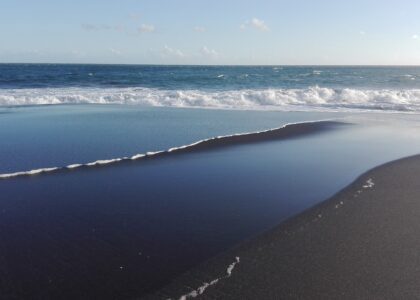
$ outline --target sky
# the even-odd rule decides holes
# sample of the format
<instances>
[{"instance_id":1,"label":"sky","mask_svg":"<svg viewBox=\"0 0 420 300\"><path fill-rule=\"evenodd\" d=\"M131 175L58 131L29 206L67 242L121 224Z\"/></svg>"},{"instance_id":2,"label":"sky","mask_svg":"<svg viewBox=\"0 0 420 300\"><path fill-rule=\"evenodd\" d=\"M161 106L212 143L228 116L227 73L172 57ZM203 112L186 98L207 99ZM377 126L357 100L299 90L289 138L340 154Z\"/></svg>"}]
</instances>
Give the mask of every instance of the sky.
<instances>
[{"instance_id":1,"label":"sky","mask_svg":"<svg viewBox=\"0 0 420 300\"><path fill-rule=\"evenodd\" d=\"M188 64L251 65L420 65L420 0L354 0L350 1L334 0L193 0L17 0L0 0L0 63L14 62L35 63L100 63L123 64Z\"/></svg>"}]
</instances>

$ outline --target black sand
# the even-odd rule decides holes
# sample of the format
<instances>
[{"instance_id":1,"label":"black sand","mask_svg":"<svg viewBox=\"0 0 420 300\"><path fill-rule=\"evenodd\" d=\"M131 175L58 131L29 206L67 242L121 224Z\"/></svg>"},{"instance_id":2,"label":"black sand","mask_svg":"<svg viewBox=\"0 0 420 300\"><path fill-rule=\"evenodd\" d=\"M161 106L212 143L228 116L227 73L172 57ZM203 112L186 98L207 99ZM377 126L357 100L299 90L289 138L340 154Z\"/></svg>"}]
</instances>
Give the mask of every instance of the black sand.
<instances>
[{"instance_id":1,"label":"black sand","mask_svg":"<svg viewBox=\"0 0 420 300\"><path fill-rule=\"evenodd\" d=\"M383 165L366 173L348 187L329 200L303 213L255 239L248 241L192 270L177 279L170 285L150 297L152 299L177 299L217 278L221 278L218 282L204 290L198 298L211 299L420 299L420 156L415 156ZM226 276L227 267L234 261L237 256L241 260L234 268L230 277Z\"/></svg>"}]
</instances>

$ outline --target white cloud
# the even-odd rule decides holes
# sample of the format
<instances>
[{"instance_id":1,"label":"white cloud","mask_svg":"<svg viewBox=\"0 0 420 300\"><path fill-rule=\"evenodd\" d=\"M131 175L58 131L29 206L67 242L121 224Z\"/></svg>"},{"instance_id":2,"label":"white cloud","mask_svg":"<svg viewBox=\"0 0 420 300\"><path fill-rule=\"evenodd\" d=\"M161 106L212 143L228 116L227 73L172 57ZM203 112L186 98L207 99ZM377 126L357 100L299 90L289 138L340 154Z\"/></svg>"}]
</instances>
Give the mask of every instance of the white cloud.
<instances>
[{"instance_id":1,"label":"white cloud","mask_svg":"<svg viewBox=\"0 0 420 300\"><path fill-rule=\"evenodd\" d=\"M181 50L172 48L166 45L165 44L163 52L163 56L167 57L168 56L174 56L180 58L186 57L185 56L185 55Z\"/></svg>"},{"instance_id":2,"label":"white cloud","mask_svg":"<svg viewBox=\"0 0 420 300\"><path fill-rule=\"evenodd\" d=\"M240 25L240 29L244 30L249 27L252 27L260 31L268 31L271 29L266 25L265 21L259 19L254 17L254 18L251 19Z\"/></svg>"},{"instance_id":3,"label":"white cloud","mask_svg":"<svg viewBox=\"0 0 420 300\"><path fill-rule=\"evenodd\" d=\"M206 28L199 26L195 26L194 29L194 31L199 32L205 32L206 30Z\"/></svg>"},{"instance_id":4,"label":"white cloud","mask_svg":"<svg viewBox=\"0 0 420 300\"><path fill-rule=\"evenodd\" d=\"M123 53L119 50L112 48L109 49L111 53L117 56L123 55L121 54Z\"/></svg>"},{"instance_id":5,"label":"white cloud","mask_svg":"<svg viewBox=\"0 0 420 300\"><path fill-rule=\"evenodd\" d=\"M219 53L215 50L214 49L210 49L206 46L203 46L200 50L201 54L204 56L205 56L215 59L219 57Z\"/></svg>"},{"instance_id":6,"label":"white cloud","mask_svg":"<svg viewBox=\"0 0 420 300\"><path fill-rule=\"evenodd\" d=\"M143 33L150 33L155 31L155 27L154 25L146 24L141 24L139 28L138 27L138 32Z\"/></svg>"},{"instance_id":7,"label":"white cloud","mask_svg":"<svg viewBox=\"0 0 420 300\"><path fill-rule=\"evenodd\" d=\"M82 24L81 26L83 30L88 31L92 31L96 30L96 26L91 24Z\"/></svg>"},{"instance_id":8,"label":"white cloud","mask_svg":"<svg viewBox=\"0 0 420 300\"><path fill-rule=\"evenodd\" d=\"M358 33L361 35L366 35L366 32L362 30Z\"/></svg>"},{"instance_id":9,"label":"white cloud","mask_svg":"<svg viewBox=\"0 0 420 300\"><path fill-rule=\"evenodd\" d=\"M265 24L265 22L256 18L253 18L250 22L251 25L255 28L262 31L269 31L269 27Z\"/></svg>"},{"instance_id":10,"label":"white cloud","mask_svg":"<svg viewBox=\"0 0 420 300\"><path fill-rule=\"evenodd\" d=\"M413 36L412 34L412 39L419 39L419 35L415 34Z\"/></svg>"}]
</instances>

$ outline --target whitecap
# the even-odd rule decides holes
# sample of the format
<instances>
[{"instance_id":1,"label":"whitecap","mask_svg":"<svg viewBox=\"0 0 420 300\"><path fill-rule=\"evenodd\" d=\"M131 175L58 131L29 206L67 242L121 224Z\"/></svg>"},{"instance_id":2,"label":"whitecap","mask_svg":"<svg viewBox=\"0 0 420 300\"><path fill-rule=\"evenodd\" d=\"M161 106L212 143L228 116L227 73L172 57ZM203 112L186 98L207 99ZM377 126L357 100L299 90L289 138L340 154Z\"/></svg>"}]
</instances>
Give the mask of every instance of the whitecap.
<instances>
[{"instance_id":1,"label":"whitecap","mask_svg":"<svg viewBox=\"0 0 420 300\"><path fill-rule=\"evenodd\" d=\"M347 111L351 110L362 111L420 111L420 89L354 89L350 88L334 89L325 87L313 86L308 88L298 89L249 89L216 91L194 90L166 90L147 88L59 88L33 89L3 89L0 95L0 106L38 105L55 104L84 104L88 103L97 104L119 104L153 106L231 109L278 110Z\"/></svg>"}]
</instances>

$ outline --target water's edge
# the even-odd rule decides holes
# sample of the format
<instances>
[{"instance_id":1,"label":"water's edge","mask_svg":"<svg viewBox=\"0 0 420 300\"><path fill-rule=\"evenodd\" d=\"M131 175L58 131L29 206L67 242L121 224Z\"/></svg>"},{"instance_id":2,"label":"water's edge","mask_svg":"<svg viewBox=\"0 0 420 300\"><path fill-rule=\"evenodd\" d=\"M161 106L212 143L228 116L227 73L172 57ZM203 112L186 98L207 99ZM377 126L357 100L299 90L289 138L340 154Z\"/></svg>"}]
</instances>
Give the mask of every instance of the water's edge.
<instances>
[{"instance_id":1,"label":"water's edge","mask_svg":"<svg viewBox=\"0 0 420 300\"><path fill-rule=\"evenodd\" d=\"M152 152L140 153L130 156L108 159L104 159L86 163L76 163L65 166L39 168L31 170L0 174L0 180L8 179L18 177L31 176L63 171L68 171L108 165L122 162L137 161L144 159L152 159L164 157L171 155L207 150L224 147L258 142L297 137L333 129L340 125L349 124L347 123L331 120L320 120L316 121L309 121L286 124L280 127L254 132L240 133L229 135L212 137L189 144L171 148L164 150Z\"/></svg>"},{"instance_id":2,"label":"water's edge","mask_svg":"<svg viewBox=\"0 0 420 300\"><path fill-rule=\"evenodd\" d=\"M372 179L372 175L398 163L420 158L420 153L389 161L378 165L362 173L346 186L338 191L330 197L290 217L276 225L244 240L215 256L210 258L180 275L175 278L168 284L140 298L143 299L173 299L185 300L185 299L198 297L204 293L206 289L215 285L219 282L220 278L214 281L208 282L203 281L202 285L198 287L191 286L187 283L199 282L200 278L210 278L216 272L220 272L229 260L235 259L237 264L249 247L257 247L261 250L262 245L267 244L271 239L273 235L282 234L290 235L297 227L302 228L310 223L315 222L323 217L323 214L332 207L337 209L346 204L341 199L348 194L360 194L365 190L371 189L376 185ZM225 277L229 278L231 274ZM231 298L234 295L230 294Z\"/></svg>"}]
</instances>

